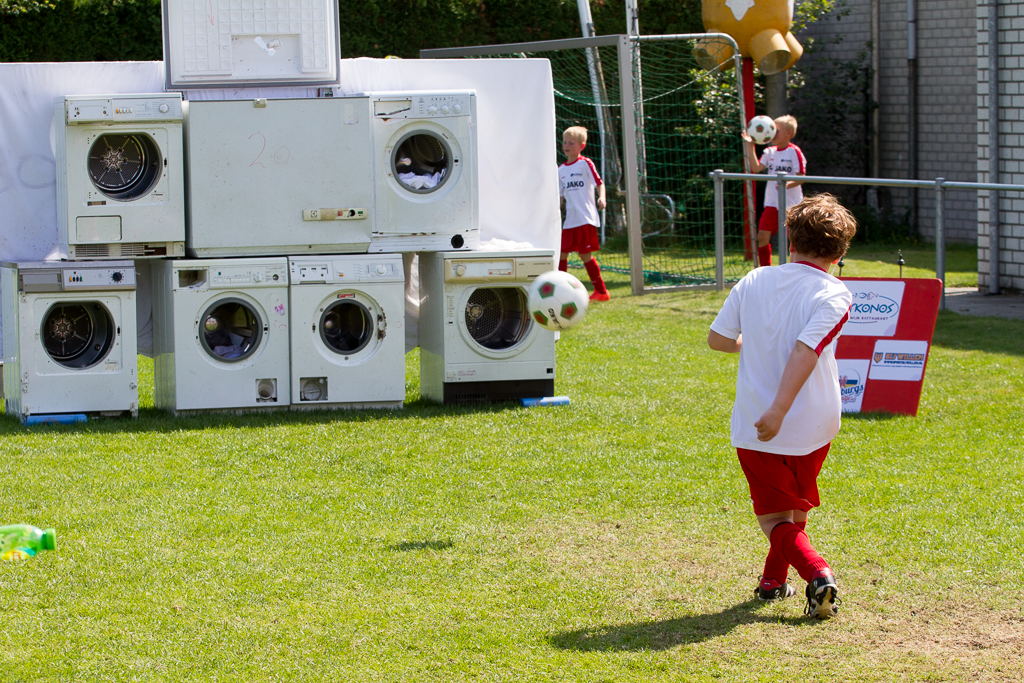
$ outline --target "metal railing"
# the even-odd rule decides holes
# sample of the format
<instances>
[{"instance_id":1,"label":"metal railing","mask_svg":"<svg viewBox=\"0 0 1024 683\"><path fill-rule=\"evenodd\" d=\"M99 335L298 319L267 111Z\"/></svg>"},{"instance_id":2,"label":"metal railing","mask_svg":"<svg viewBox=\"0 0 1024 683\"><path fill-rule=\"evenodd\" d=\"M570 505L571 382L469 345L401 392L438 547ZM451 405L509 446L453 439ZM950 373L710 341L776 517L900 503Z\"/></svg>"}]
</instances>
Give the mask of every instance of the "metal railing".
<instances>
[{"instance_id":1,"label":"metal railing","mask_svg":"<svg viewBox=\"0 0 1024 683\"><path fill-rule=\"evenodd\" d=\"M715 210L716 288L720 291L724 289L724 198L723 185L725 180L737 180L763 182L775 180L778 194L779 220L778 238L779 242L779 263L785 263L788 255L787 235L784 226L787 205L785 186L788 181L795 180L805 183L816 183L834 185L854 185L933 189L935 193L935 219L936 277L943 282L943 293L940 299L940 310L945 310L945 254L944 201L945 191L950 190L1005 192L1024 191L1024 185L948 181L940 177L933 181L896 179L841 177L793 175L781 172L771 175L763 174L727 173L719 170L709 173L714 183ZM757 225L751 225L751 244L757 244ZM998 236L994 235L990 238L998 241ZM998 277L998 273L993 273L991 277Z\"/></svg>"}]
</instances>

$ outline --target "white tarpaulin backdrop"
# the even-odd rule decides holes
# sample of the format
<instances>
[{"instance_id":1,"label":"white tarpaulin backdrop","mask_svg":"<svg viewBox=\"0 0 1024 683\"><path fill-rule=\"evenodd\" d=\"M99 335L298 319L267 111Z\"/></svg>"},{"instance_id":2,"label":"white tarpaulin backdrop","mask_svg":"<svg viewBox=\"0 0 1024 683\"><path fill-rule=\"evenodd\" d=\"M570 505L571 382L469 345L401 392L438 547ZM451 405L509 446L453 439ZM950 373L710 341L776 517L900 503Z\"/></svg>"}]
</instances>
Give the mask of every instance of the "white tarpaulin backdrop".
<instances>
[{"instance_id":1,"label":"white tarpaulin backdrop","mask_svg":"<svg viewBox=\"0 0 1024 683\"><path fill-rule=\"evenodd\" d=\"M338 94L390 90L474 89L477 93L481 241L502 240L558 250L560 233L554 98L551 71L547 60L523 59L439 60L394 60L354 59L341 61ZM110 62L106 63L30 63L0 64L0 261L32 261L62 258L57 246L55 142L53 136L54 100L70 95L164 92L164 62ZM316 96L316 88L262 88L254 89L187 91L188 99L237 99ZM152 348L151 292L146 261L139 260L139 351L148 355Z\"/></svg>"}]
</instances>

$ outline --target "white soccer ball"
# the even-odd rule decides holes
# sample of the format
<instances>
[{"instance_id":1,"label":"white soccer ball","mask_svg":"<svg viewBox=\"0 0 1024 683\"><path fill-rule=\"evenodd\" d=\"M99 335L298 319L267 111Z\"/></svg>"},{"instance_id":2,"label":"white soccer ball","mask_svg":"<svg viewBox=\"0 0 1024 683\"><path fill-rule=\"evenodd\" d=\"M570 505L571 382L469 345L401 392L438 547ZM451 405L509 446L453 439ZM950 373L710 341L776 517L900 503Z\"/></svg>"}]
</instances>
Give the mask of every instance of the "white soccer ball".
<instances>
[{"instance_id":1,"label":"white soccer ball","mask_svg":"<svg viewBox=\"0 0 1024 683\"><path fill-rule=\"evenodd\" d=\"M752 118L748 125L747 132L757 145L765 145L769 144L776 134L776 127L775 123L770 117L763 115L759 115Z\"/></svg>"},{"instance_id":2,"label":"white soccer ball","mask_svg":"<svg viewBox=\"0 0 1024 683\"><path fill-rule=\"evenodd\" d=\"M582 283L574 275L561 271L556 270L543 273L534 280L529 289L527 300L529 314L537 323L546 329L554 331L566 330L575 326L585 317L589 302L588 292Z\"/></svg>"}]
</instances>

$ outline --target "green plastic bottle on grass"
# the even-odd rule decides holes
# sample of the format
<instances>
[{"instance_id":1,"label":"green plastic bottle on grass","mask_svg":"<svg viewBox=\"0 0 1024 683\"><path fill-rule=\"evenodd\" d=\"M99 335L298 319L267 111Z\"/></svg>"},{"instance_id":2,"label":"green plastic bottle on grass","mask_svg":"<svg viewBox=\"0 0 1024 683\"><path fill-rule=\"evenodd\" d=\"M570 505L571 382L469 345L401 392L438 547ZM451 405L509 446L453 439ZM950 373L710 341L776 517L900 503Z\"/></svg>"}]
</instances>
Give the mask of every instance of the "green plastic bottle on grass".
<instances>
[{"instance_id":1,"label":"green plastic bottle on grass","mask_svg":"<svg viewBox=\"0 0 1024 683\"><path fill-rule=\"evenodd\" d=\"M52 550L56 548L56 529L50 528L44 530L30 525L7 525L0 527L0 561L15 561L33 557L41 550Z\"/></svg>"}]
</instances>

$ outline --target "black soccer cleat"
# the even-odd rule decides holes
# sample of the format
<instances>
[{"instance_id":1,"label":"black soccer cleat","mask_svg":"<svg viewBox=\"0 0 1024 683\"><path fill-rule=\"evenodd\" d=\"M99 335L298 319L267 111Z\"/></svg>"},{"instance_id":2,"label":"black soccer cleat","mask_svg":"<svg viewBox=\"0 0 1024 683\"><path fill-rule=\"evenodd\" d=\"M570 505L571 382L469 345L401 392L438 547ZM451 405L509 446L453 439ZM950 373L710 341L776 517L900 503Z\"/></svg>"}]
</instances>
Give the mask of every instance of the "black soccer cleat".
<instances>
[{"instance_id":1,"label":"black soccer cleat","mask_svg":"<svg viewBox=\"0 0 1024 683\"><path fill-rule=\"evenodd\" d=\"M771 588L763 588L760 581L754 591L755 598L762 602L776 602L796 595L796 589L791 586L788 582Z\"/></svg>"},{"instance_id":2,"label":"black soccer cleat","mask_svg":"<svg viewBox=\"0 0 1024 683\"><path fill-rule=\"evenodd\" d=\"M813 580L808 583L806 590L807 604L803 613L809 616L821 620L829 619L837 615L839 606L842 602L838 597L838 590L833 575L826 575Z\"/></svg>"}]
</instances>

